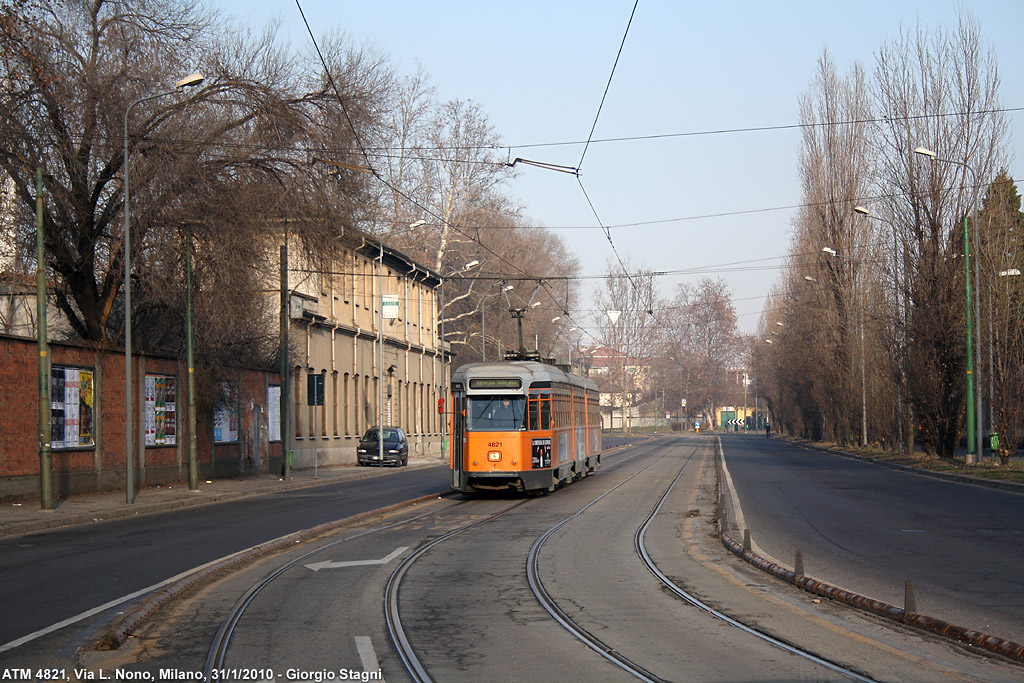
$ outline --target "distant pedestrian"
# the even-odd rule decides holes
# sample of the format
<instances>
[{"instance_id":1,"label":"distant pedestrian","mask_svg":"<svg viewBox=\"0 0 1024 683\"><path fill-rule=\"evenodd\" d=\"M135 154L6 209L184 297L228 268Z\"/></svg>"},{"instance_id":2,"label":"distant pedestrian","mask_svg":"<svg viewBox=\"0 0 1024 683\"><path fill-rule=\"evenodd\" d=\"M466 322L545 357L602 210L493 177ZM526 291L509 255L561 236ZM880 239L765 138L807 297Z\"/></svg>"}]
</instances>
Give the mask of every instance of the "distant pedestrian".
<instances>
[{"instance_id":1,"label":"distant pedestrian","mask_svg":"<svg viewBox=\"0 0 1024 683\"><path fill-rule=\"evenodd\" d=\"M770 438L771 436L771 427L770 423L766 423L765 426L766 434L766 438Z\"/></svg>"}]
</instances>

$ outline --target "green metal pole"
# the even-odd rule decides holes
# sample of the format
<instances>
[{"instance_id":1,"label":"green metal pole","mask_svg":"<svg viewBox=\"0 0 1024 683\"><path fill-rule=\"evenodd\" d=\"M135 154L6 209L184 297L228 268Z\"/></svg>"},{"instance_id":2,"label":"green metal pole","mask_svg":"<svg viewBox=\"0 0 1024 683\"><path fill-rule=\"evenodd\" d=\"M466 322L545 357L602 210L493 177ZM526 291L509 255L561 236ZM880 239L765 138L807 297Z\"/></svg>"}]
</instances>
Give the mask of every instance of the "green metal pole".
<instances>
[{"instance_id":1,"label":"green metal pole","mask_svg":"<svg viewBox=\"0 0 1024 683\"><path fill-rule=\"evenodd\" d=\"M968 219L965 214L963 222L964 256L965 290L966 350L966 427L967 449L966 462L971 465L975 460L975 433L974 378L973 371L974 365L973 348L970 264L969 236Z\"/></svg>"},{"instance_id":2,"label":"green metal pole","mask_svg":"<svg viewBox=\"0 0 1024 683\"><path fill-rule=\"evenodd\" d=\"M281 392L280 397L280 435L282 466L282 477L286 480L290 478L291 434L291 410L289 406L291 395L289 348L289 313L288 266L288 249L287 245L288 237L286 232L283 244L280 248L280 282L281 298L279 351L281 364L280 371Z\"/></svg>"},{"instance_id":3,"label":"green metal pole","mask_svg":"<svg viewBox=\"0 0 1024 683\"><path fill-rule=\"evenodd\" d=\"M186 273L186 339L188 410L188 472L189 490L194 491L198 490L197 436L196 432L197 414L195 400L194 332L192 296L192 229L190 225L187 230L185 249Z\"/></svg>"},{"instance_id":4,"label":"green metal pole","mask_svg":"<svg viewBox=\"0 0 1024 683\"><path fill-rule=\"evenodd\" d=\"M40 497L41 509L47 510L52 509L52 485L50 431L50 391L47 328L45 264L43 229L42 171L41 165L36 172L36 267L37 338L38 350L38 437L40 472Z\"/></svg>"}]
</instances>

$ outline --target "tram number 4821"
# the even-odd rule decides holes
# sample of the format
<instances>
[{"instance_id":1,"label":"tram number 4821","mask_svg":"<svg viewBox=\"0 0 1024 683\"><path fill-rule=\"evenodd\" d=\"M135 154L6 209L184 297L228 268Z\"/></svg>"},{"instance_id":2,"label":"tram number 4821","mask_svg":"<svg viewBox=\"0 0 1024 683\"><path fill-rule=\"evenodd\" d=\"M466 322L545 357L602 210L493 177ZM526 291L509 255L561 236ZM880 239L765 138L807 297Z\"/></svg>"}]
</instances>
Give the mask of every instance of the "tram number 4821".
<instances>
[{"instance_id":1,"label":"tram number 4821","mask_svg":"<svg viewBox=\"0 0 1024 683\"><path fill-rule=\"evenodd\" d=\"M502 442L489 442L488 445L489 448L498 448L502 447Z\"/></svg>"}]
</instances>

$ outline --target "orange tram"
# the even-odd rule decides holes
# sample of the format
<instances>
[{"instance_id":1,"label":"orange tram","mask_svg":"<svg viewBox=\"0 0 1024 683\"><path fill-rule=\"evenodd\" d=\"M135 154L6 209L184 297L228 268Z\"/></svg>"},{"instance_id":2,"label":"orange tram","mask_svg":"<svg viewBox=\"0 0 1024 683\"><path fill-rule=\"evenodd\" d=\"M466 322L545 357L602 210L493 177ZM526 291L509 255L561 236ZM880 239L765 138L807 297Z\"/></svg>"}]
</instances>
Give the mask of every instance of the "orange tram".
<instances>
[{"instance_id":1,"label":"orange tram","mask_svg":"<svg viewBox=\"0 0 1024 683\"><path fill-rule=\"evenodd\" d=\"M474 363L461 366L453 373L451 383L451 488L463 492L490 490L548 491L581 478L598 469L601 461L601 441L599 395L596 383L592 380L567 373L555 366L532 360L512 360L502 362Z\"/></svg>"}]
</instances>

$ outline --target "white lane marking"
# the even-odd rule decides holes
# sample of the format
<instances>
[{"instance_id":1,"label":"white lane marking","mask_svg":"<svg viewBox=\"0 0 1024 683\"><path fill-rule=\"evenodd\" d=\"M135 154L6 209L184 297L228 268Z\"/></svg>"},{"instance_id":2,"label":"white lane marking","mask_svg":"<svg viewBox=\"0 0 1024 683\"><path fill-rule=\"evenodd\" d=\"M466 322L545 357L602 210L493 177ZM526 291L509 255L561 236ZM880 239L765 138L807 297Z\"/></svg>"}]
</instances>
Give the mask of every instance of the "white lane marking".
<instances>
[{"instance_id":1,"label":"white lane marking","mask_svg":"<svg viewBox=\"0 0 1024 683\"><path fill-rule=\"evenodd\" d=\"M329 569L356 566L381 565L389 563L408 549L407 547L400 547L385 557L380 559L370 560L342 561L343 562L325 561L304 565L315 572L321 569Z\"/></svg>"},{"instance_id":2,"label":"white lane marking","mask_svg":"<svg viewBox=\"0 0 1024 683\"><path fill-rule=\"evenodd\" d=\"M355 641L357 649L361 662L364 671L371 674L380 673L381 677L375 680L384 680L376 653L373 647L371 638L366 636L356 636Z\"/></svg>"}]
</instances>

